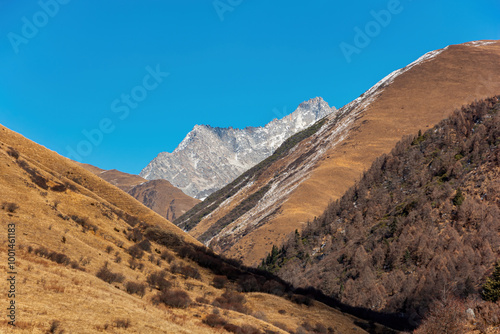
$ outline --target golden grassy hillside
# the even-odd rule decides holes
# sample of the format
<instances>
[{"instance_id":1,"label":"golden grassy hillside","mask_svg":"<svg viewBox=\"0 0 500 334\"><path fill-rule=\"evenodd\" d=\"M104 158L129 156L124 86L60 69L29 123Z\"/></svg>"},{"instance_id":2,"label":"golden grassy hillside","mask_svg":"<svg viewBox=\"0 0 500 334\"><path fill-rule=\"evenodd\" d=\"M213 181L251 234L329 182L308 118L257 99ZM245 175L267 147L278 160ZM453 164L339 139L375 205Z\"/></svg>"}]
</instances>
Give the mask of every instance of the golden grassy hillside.
<instances>
[{"instance_id":1,"label":"golden grassy hillside","mask_svg":"<svg viewBox=\"0 0 500 334\"><path fill-rule=\"evenodd\" d=\"M345 333L363 333L368 323L316 302L306 305L289 292L287 298L282 284L277 281L265 281L261 290L272 291L284 297L261 293L240 293L235 290L260 290L251 285L263 277L247 274L235 264L231 265L204 251L198 242L127 194L73 162L1 126L0 133L0 220L6 236L8 224L15 224L16 280L16 330L12 330L5 317L0 322L0 332L5 333L152 333L219 333L243 331L247 333L286 333L283 329L296 331L300 326L326 328ZM0 271L7 273L7 239L1 239ZM213 274L216 268L226 271L230 279ZM8 291L6 280L2 280L2 291Z\"/></svg>"}]
</instances>

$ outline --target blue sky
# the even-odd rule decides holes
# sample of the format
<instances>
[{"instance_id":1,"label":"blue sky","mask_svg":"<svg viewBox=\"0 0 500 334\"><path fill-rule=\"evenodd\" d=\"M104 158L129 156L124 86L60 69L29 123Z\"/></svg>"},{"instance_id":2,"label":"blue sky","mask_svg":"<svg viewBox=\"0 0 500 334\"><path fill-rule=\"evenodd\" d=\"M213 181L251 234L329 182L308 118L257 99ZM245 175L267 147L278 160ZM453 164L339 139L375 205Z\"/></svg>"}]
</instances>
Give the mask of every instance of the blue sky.
<instances>
[{"instance_id":1,"label":"blue sky","mask_svg":"<svg viewBox=\"0 0 500 334\"><path fill-rule=\"evenodd\" d=\"M135 0L106 1L84 0L58 0L26 1L0 0L0 123L61 154L107 169L113 168L137 174L161 151L172 151L196 123L227 127L260 126L295 109L303 101L320 95L331 105L340 107L357 97L390 72L406 65L426 52L453 44L482 39L500 39L500 2L496 0L462 1L403 0L342 2L327 0L300 1L198 0ZM355 38L360 30L367 36Z\"/></svg>"}]
</instances>

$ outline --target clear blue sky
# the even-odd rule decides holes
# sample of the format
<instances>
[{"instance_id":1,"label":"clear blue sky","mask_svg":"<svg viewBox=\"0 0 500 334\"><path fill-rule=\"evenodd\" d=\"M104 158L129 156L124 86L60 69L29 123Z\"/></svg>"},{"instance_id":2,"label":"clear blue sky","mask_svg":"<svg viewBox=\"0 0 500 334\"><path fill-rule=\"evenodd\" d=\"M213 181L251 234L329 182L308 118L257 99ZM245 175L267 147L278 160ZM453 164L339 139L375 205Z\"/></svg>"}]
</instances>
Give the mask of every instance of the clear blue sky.
<instances>
[{"instance_id":1,"label":"clear blue sky","mask_svg":"<svg viewBox=\"0 0 500 334\"><path fill-rule=\"evenodd\" d=\"M172 151L196 123L227 127L261 126L281 114L292 112L300 102L320 95L331 105L340 107L357 97L388 73L404 66L430 50L478 39L500 39L500 0L462 1L402 0L397 7L395 1L274 0L206 0L135 0L106 1L86 0L42 0L45 9L36 1L0 0L0 123L65 156L70 155L68 147L78 152L82 161L107 169L114 168L136 174L161 151ZM368 27L370 42L358 41L357 53L351 53L349 63L340 48L341 42L355 47L356 27L363 31ZM376 23L372 11L378 12L392 8L389 22ZM83 130L95 135L90 150ZM149 73L158 69L162 74L155 79Z\"/></svg>"}]
</instances>

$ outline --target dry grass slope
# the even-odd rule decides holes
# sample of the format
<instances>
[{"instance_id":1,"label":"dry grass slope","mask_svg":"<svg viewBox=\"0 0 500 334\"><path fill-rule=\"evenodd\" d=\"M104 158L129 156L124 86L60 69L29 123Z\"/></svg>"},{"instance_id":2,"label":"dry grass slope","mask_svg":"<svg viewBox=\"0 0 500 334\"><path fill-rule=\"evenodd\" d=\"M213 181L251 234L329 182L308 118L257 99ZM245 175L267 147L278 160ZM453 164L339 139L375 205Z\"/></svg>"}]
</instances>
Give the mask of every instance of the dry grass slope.
<instances>
[{"instance_id":1,"label":"dry grass slope","mask_svg":"<svg viewBox=\"0 0 500 334\"><path fill-rule=\"evenodd\" d=\"M280 328L282 322L293 331L312 318L326 328L331 327L346 333L364 333L357 324L364 322L316 302L309 306L295 304L284 298L263 294L243 294L244 313L229 309L220 309L212 304L225 293L211 284L215 276L208 254L194 262L189 256L189 249L201 245L196 240L122 191L71 161L5 128L0 125L0 218L2 229L9 223L16 224L16 263L18 270L16 291L17 329L12 331L6 320L0 321L0 333L106 333L224 333L224 329L207 325L204 321L210 314L218 313L226 323L227 329L236 331L240 328L257 333L287 333ZM219 261L218 264L236 275L223 283L229 291L240 289L237 278L241 270ZM3 250L0 254L0 271L7 272L7 253ZM6 240L2 239L1 248L7 250ZM241 307L233 303L230 309ZM192 244L187 249L181 245Z\"/></svg>"}]
</instances>

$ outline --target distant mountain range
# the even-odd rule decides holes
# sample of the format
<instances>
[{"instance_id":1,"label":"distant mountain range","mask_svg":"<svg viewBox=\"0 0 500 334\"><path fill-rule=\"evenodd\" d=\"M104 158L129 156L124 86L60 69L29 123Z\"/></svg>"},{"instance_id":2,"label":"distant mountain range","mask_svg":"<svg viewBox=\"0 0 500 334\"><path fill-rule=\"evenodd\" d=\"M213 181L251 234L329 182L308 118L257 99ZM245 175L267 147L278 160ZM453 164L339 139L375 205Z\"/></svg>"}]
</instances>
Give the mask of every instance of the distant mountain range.
<instances>
[{"instance_id":1,"label":"distant mountain range","mask_svg":"<svg viewBox=\"0 0 500 334\"><path fill-rule=\"evenodd\" d=\"M271 156L249 170L175 221L176 224L213 249L229 257L240 259L247 265L258 265L271 249L273 244L279 246L288 235L297 229L299 231L317 216L321 215L331 202L341 197L363 174L380 155L388 153L403 136L427 130L448 116L456 109L477 99L489 97L500 91L500 41L478 41L448 47L427 53L411 64L388 75L358 98L311 127L291 137Z\"/></svg>"},{"instance_id":2,"label":"distant mountain range","mask_svg":"<svg viewBox=\"0 0 500 334\"><path fill-rule=\"evenodd\" d=\"M325 116L333 114L337 111L335 107L330 107L322 98L318 97L302 103L294 112L280 119L275 119L263 127L249 127L242 129L212 127L208 125L196 125L192 130L172 153L162 152L143 169L139 175L148 180L165 179L188 195L199 199L203 199L215 191L223 187L244 172L271 155L286 139L310 126Z\"/></svg>"},{"instance_id":3,"label":"distant mountain range","mask_svg":"<svg viewBox=\"0 0 500 334\"><path fill-rule=\"evenodd\" d=\"M405 67L391 73L359 97L337 111L319 97L302 103L294 113L259 128L227 129L196 125L173 153L161 153L138 176L76 163L55 153L0 125L0 219L8 224L9 266L23 268L22 293L16 297L30 321L17 321L21 333L75 331L90 333L129 327L132 332L177 333L387 333L419 327L415 333L497 332L500 307L498 300L500 241L500 166L500 41L475 41L431 51ZM0 332L6 332L7 320L0 323ZM189 197L184 191L205 200Z\"/></svg>"},{"instance_id":4,"label":"distant mountain range","mask_svg":"<svg viewBox=\"0 0 500 334\"><path fill-rule=\"evenodd\" d=\"M86 169L98 176L128 193L148 207L162 216L171 221L179 217L201 201L184 194L180 189L175 187L165 180L155 180L149 181L139 176L122 172L115 169L109 170L104 170L88 164L80 164Z\"/></svg>"}]
</instances>

